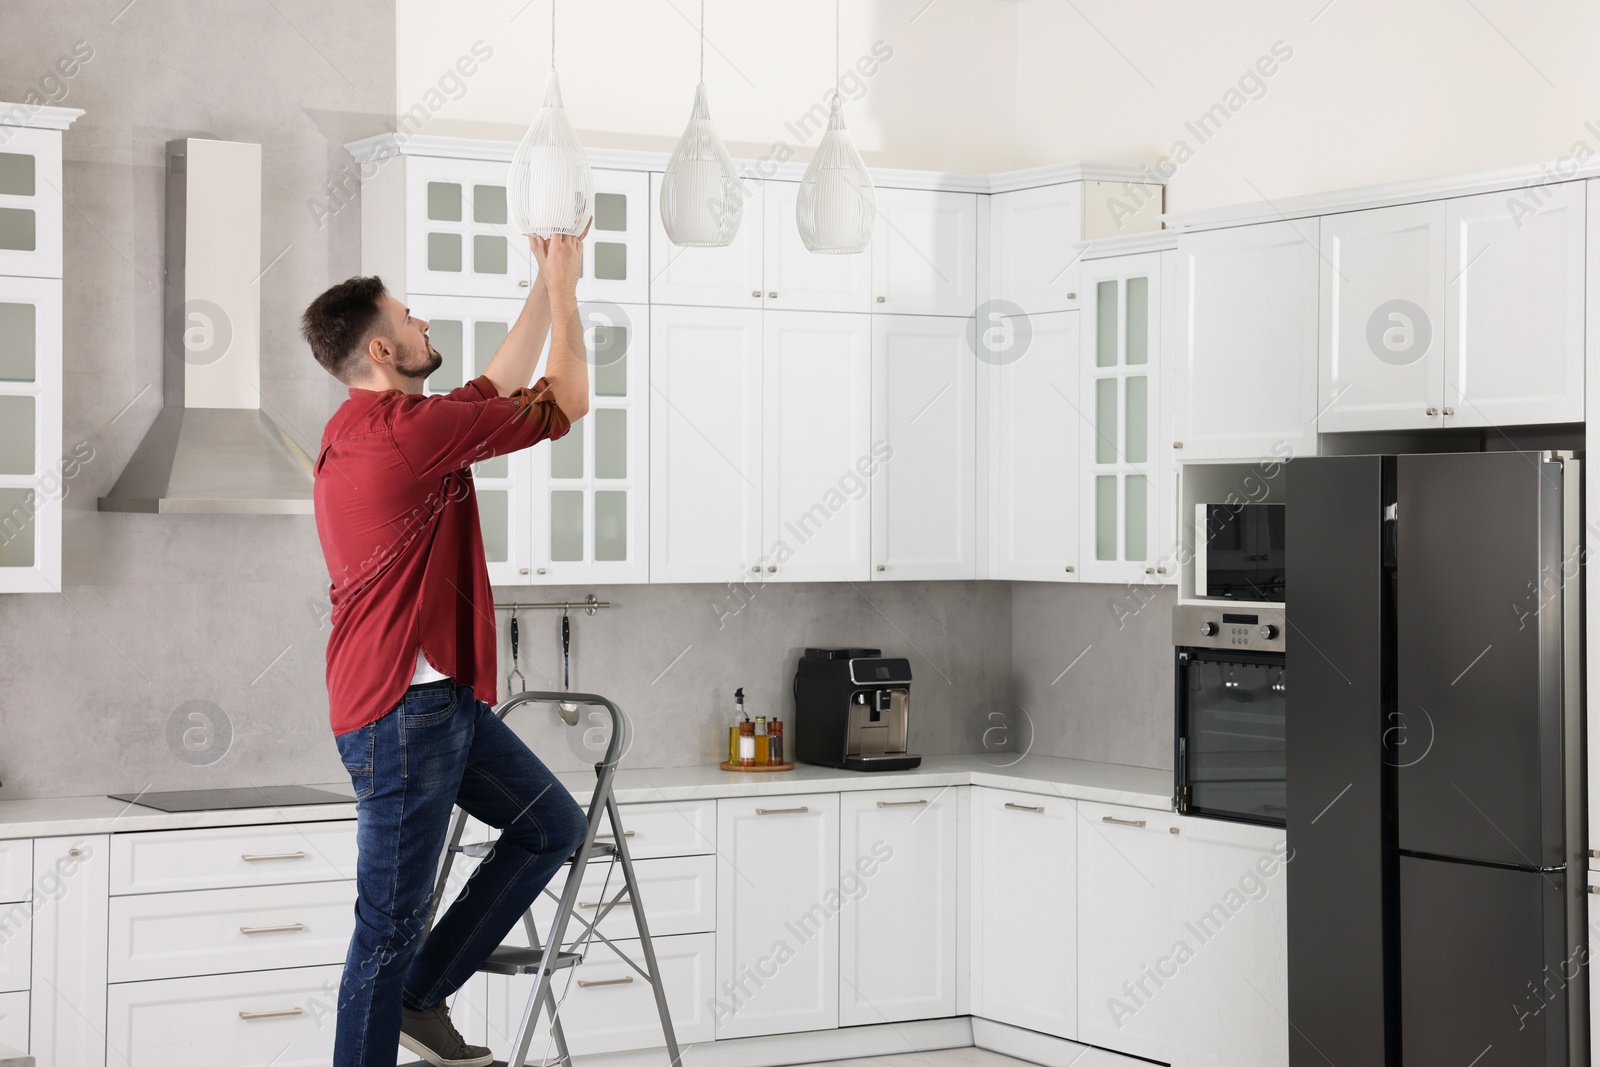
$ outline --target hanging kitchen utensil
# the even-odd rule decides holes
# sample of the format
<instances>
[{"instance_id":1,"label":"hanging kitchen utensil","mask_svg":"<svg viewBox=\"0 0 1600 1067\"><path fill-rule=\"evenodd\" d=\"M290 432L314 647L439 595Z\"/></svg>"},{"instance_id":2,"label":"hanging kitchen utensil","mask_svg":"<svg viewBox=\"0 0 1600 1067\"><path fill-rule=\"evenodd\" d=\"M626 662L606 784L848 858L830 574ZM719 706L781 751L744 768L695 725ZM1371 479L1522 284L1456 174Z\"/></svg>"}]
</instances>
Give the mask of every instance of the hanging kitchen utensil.
<instances>
[{"instance_id":1,"label":"hanging kitchen utensil","mask_svg":"<svg viewBox=\"0 0 1600 1067\"><path fill-rule=\"evenodd\" d=\"M520 670L520 629L516 609L513 607L510 623L510 644L512 668L507 677L507 697L527 691L525 678Z\"/></svg>"},{"instance_id":2,"label":"hanging kitchen utensil","mask_svg":"<svg viewBox=\"0 0 1600 1067\"><path fill-rule=\"evenodd\" d=\"M563 606L561 620L562 668L562 686L564 692L570 692L570 651L571 635L570 620L567 609ZM559 706L562 719L568 726L577 724L579 704L562 701Z\"/></svg>"}]
</instances>

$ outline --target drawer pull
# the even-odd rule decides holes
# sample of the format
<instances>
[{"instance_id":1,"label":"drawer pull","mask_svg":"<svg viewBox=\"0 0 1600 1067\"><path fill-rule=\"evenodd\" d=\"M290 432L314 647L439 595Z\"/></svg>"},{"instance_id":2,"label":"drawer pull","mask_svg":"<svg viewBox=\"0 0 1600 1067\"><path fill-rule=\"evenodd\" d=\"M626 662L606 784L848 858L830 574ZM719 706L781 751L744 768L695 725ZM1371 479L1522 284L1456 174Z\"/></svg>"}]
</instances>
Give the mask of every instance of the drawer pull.
<instances>
[{"instance_id":1,"label":"drawer pull","mask_svg":"<svg viewBox=\"0 0 1600 1067\"><path fill-rule=\"evenodd\" d=\"M246 862L253 862L304 859L308 855L303 851L269 854L242 854L242 859Z\"/></svg>"},{"instance_id":2,"label":"drawer pull","mask_svg":"<svg viewBox=\"0 0 1600 1067\"><path fill-rule=\"evenodd\" d=\"M83 850L76 847L68 849L67 854L69 857L78 858L83 855Z\"/></svg>"},{"instance_id":3,"label":"drawer pull","mask_svg":"<svg viewBox=\"0 0 1600 1067\"><path fill-rule=\"evenodd\" d=\"M1589 894L1600 895L1600 886L1594 886L1593 885L1586 887Z\"/></svg>"},{"instance_id":4,"label":"drawer pull","mask_svg":"<svg viewBox=\"0 0 1600 1067\"><path fill-rule=\"evenodd\" d=\"M240 933L246 935L289 932L303 932L306 928L303 923L290 923L278 925L253 927L240 927Z\"/></svg>"},{"instance_id":5,"label":"drawer pull","mask_svg":"<svg viewBox=\"0 0 1600 1067\"><path fill-rule=\"evenodd\" d=\"M596 835L596 840L613 839L616 837L615 833L607 832L609 833L600 833ZM626 838L631 838L635 836L635 831L629 830L625 830L622 835Z\"/></svg>"},{"instance_id":6,"label":"drawer pull","mask_svg":"<svg viewBox=\"0 0 1600 1067\"><path fill-rule=\"evenodd\" d=\"M878 801L876 805L880 808L887 808L917 806L926 806L929 802L925 799L917 799L906 801Z\"/></svg>"},{"instance_id":7,"label":"drawer pull","mask_svg":"<svg viewBox=\"0 0 1600 1067\"><path fill-rule=\"evenodd\" d=\"M603 906L605 902L580 902L579 907L583 909L594 909ZM619 898L615 902L617 905L632 904L631 898L624 896Z\"/></svg>"},{"instance_id":8,"label":"drawer pull","mask_svg":"<svg viewBox=\"0 0 1600 1067\"><path fill-rule=\"evenodd\" d=\"M625 976L620 978L604 980L578 980L577 984L581 988L588 988L610 986L616 986L632 984L634 980L633 976Z\"/></svg>"},{"instance_id":9,"label":"drawer pull","mask_svg":"<svg viewBox=\"0 0 1600 1067\"><path fill-rule=\"evenodd\" d=\"M241 1019L247 1021L274 1018L292 1017L304 1014L304 1010L298 1007L264 1011L248 1012L242 1011L238 1013Z\"/></svg>"},{"instance_id":10,"label":"drawer pull","mask_svg":"<svg viewBox=\"0 0 1600 1067\"><path fill-rule=\"evenodd\" d=\"M1110 816L1103 816L1102 823L1140 828L1145 828L1147 824L1146 820L1132 820L1122 819Z\"/></svg>"},{"instance_id":11,"label":"drawer pull","mask_svg":"<svg viewBox=\"0 0 1600 1067\"><path fill-rule=\"evenodd\" d=\"M1004 806L1007 809L1032 812L1035 813L1043 813L1046 809L1042 806L1032 806L1019 804L1011 802L1006 802Z\"/></svg>"},{"instance_id":12,"label":"drawer pull","mask_svg":"<svg viewBox=\"0 0 1600 1067\"><path fill-rule=\"evenodd\" d=\"M756 814L761 816L768 815L791 814L798 814L807 813L810 809L806 806L772 809L762 808L756 808Z\"/></svg>"}]
</instances>

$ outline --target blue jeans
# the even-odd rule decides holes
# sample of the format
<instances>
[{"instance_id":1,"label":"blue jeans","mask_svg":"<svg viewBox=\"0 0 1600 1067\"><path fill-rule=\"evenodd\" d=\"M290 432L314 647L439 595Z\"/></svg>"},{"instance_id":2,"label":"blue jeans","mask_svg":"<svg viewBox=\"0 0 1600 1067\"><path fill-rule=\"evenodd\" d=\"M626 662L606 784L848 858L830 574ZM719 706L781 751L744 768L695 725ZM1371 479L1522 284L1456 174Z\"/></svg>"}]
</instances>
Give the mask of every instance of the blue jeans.
<instances>
[{"instance_id":1,"label":"blue jeans","mask_svg":"<svg viewBox=\"0 0 1600 1067\"><path fill-rule=\"evenodd\" d=\"M333 1067L393 1067L397 1058L402 1005L425 1011L458 990L506 935L586 835L586 813L527 746L466 686L447 681L410 689L397 706L374 723L334 738L356 791L358 843L356 924L340 986ZM430 932L427 928L437 867L454 806L503 833Z\"/></svg>"}]
</instances>

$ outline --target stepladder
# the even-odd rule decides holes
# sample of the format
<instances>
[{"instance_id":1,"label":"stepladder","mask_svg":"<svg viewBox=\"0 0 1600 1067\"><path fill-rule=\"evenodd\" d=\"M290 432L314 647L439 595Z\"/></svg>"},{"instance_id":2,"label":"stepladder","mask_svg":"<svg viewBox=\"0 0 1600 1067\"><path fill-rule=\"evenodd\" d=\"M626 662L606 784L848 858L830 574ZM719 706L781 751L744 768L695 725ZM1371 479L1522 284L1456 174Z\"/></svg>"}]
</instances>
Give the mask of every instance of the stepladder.
<instances>
[{"instance_id":1,"label":"stepladder","mask_svg":"<svg viewBox=\"0 0 1600 1067\"><path fill-rule=\"evenodd\" d=\"M502 976L533 976L534 980L516 1027L509 1036L490 1034L497 1057L506 1046L506 1059L495 1059L496 1067L525 1067L529 1064L574 1066L560 1014L562 1004L579 980L582 963L594 952L623 961L652 991L661 1026L667 1067L680 1067L681 1058L623 820L614 793L615 774L632 738L629 719L617 705L596 693L522 692L507 698L494 711L502 720L522 705L559 704L568 728L585 729L572 709L587 706L609 714L610 729L603 757L594 767L595 784L586 809L587 829L582 844L541 894L556 905L545 932L539 931L535 912L549 908L538 901L523 914L521 923L527 946L505 943L495 949L479 968L479 973ZM494 841L462 844L468 815L457 807L439 860L431 911L436 918L463 879L451 875L459 859L482 859L494 846ZM626 934L627 948L601 929L617 907L630 909L635 929ZM543 1048L530 1060L536 1037Z\"/></svg>"}]
</instances>

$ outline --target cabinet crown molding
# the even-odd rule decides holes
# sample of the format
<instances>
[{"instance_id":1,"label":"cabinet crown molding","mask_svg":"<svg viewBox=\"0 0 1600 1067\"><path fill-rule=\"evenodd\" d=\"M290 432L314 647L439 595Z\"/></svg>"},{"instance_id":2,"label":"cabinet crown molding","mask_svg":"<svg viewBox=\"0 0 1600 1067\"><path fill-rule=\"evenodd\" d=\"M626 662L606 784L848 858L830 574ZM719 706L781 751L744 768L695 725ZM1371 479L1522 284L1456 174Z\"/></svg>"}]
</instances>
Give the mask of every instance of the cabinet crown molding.
<instances>
[{"instance_id":1,"label":"cabinet crown molding","mask_svg":"<svg viewBox=\"0 0 1600 1067\"><path fill-rule=\"evenodd\" d=\"M83 109L15 102L0 101L0 126L6 127L46 129L64 131L79 117L86 113Z\"/></svg>"}]
</instances>

